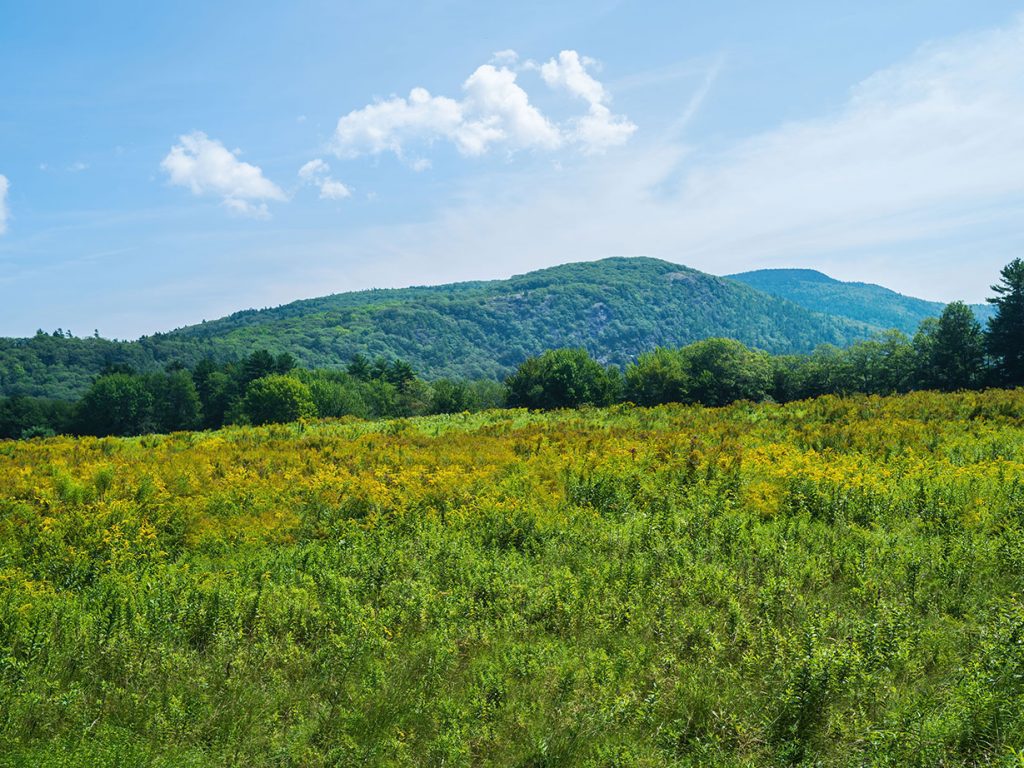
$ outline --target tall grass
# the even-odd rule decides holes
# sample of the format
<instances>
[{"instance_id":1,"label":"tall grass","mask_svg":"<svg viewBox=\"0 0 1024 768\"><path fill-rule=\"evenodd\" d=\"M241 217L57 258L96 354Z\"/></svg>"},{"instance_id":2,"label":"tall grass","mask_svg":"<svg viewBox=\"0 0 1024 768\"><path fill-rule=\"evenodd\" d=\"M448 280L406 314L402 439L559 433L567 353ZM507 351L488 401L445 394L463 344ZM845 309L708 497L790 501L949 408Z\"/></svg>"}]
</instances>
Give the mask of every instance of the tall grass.
<instances>
[{"instance_id":1,"label":"tall grass","mask_svg":"<svg viewBox=\"0 0 1024 768\"><path fill-rule=\"evenodd\" d=\"M1024 732L1024 391L888 398L824 398L781 406L740 404L717 410L675 406L539 414L516 411L374 423L329 422L126 439L53 439L0 443L0 766L448 766L1021 765Z\"/></svg>"}]
</instances>

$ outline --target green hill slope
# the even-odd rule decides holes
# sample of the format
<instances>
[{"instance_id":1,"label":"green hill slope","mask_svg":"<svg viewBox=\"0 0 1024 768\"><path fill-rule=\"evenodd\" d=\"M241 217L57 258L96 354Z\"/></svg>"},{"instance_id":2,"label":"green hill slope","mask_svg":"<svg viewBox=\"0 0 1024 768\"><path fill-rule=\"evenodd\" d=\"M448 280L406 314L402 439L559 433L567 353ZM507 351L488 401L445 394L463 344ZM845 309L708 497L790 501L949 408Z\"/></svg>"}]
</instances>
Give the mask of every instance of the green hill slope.
<instances>
[{"instance_id":1,"label":"green hill slope","mask_svg":"<svg viewBox=\"0 0 1024 768\"><path fill-rule=\"evenodd\" d=\"M584 346L601 361L620 364L657 345L680 345L711 336L726 336L772 352L806 352L823 343L844 344L869 336L878 328L849 319L826 316L738 283L664 261L645 258L617 258L552 267L504 280L336 294L261 310L246 310L218 320L128 342L44 337L0 341L0 392L68 396L78 393L104 364L126 363L142 370L176 360L189 364L208 354L224 360L262 348L293 354L303 365L317 367L342 366L355 354L405 358L428 378L447 376L502 378L526 357L556 346Z\"/></svg>"},{"instance_id":2,"label":"green hill slope","mask_svg":"<svg viewBox=\"0 0 1024 768\"><path fill-rule=\"evenodd\" d=\"M938 316L942 311L944 304L907 296L875 284L839 281L815 270L805 269L764 269L731 275L727 277L758 290L790 301L812 311L826 313L885 328L894 328L913 335L922 319ZM976 315L982 323L992 314L992 308L986 304L971 305Z\"/></svg>"}]
</instances>

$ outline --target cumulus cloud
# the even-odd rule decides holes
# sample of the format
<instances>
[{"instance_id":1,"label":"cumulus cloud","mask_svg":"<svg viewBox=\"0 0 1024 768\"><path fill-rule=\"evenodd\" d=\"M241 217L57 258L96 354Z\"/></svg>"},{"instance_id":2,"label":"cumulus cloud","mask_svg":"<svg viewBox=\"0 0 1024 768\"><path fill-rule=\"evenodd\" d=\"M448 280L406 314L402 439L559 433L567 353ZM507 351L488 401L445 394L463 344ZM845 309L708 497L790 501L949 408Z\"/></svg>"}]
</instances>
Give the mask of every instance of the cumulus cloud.
<instances>
[{"instance_id":1,"label":"cumulus cloud","mask_svg":"<svg viewBox=\"0 0 1024 768\"><path fill-rule=\"evenodd\" d=\"M608 97L602 84L587 72L587 66L592 66L597 63L588 57L582 57L574 50L562 50L557 59L552 59L540 66L541 77L552 88L563 88L576 96L583 98L590 103L604 103Z\"/></svg>"},{"instance_id":2,"label":"cumulus cloud","mask_svg":"<svg viewBox=\"0 0 1024 768\"><path fill-rule=\"evenodd\" d=\"M462 148L468 154L480 154L487 150L488 144L495 142L507 143L513 148L526 148L535 146L547 149L556 148L561 142L560 132L537 108L530 104L528 95L516 82L517 74L506 67L498 67L489 64L480 66L465 82L463 88L466 95L463 105L468 119L463 125Z\"/></svg>"},{"instance_id":3,"label":"cumulus cloud","mask_svg":"<svg viewBox=\"0 0 1024 768\"><path fill-rule=\"evenodd\" d=\"M275 184L265 177L260 167L238 160L237 152L231 152L220 142L210 138L202 131L180 136L179 143L173 146L160 165L168 175L172 184L189 188L196 195L221 195L224 206L237 214L256 217L267 217L269 213L266 201L283 201L287 199L285 193Z\"/></svg>"},{"instance_id":4,"label":"cumulus cloud","mask_svg":"<svg viewBox=\"0 0 1024 768\"><path fill-rule=\"evenodd\" d=\"M565 126L557 125L531 103L528 93L518 82L518 72L512 67L519 58L513 50L495 52L491 62L480 66L464 81L460 99L432 94L424 88L413 88L408 97L394 96L352 111L339 119L332 143L332 150L341 158L389 152L403 158L407 146L416 143L429 145L440 140L450 141L463 156L479 156L498 146L511 150L554 150L568 143L575 144L590 154L627 142L637 127L626 118L611 114L607 90L585 69L594 63L572 51L563 51L559 58L541 66L541 75L550 86L567 90L573 96L585 99L590 107L587 114L570 120Z\"/></svg>"},{"instance_id":5,"label":"cumulus cloud","mask_svg":"<svg viewBox=\"0 0 1024 768\"><path fill-rule=\"evenodd\" d=\"M6 232L6 225L8 217L7 199L7 195L9 187L9 182L6 176L0 174L0 236Z\"/></svg>"},{"instance_id":6,"label":"cumulus cloud","mask_svg":"<svg viewBox=\"0 0 1024 768\"><path fill-rule=\"evenodd\" d=\"M614 115L608 105L610 98L604 86L589 73L587 68L593 66L596 62L571 50L562 50L557 59L552 59L540 66L540 75L550 88L565 90L589 104L589 113L574 120L571 136L587 153L601 153L612 147L626 143L638 127L623 115Z\"/></svg>"},{"instance_id":7,"label":"cumulus cloud","mask_svg":"<svg viewBox=\"0 0 1024 768\"><path fill-rule=\"evenodd\" d=\"M464 121L461 105L453 99L431 95L425 88L413 88L408 98L394 97L351 112L340 119L337 125L333 141L334 152L343 157L355 157L363 153L376 154L387 150L401 156L404 143L416 140L433 140L442 136L455 137Z\"/></svg>"},{"instance_id":8,"label":"cumulus cloud","mask_svg":"<svg viewBox=\"0 0 1024 768\"><path fill-rule=\"evenodd\" d=\"M334 179L330 175L330 166L323 159L317 158L302 165L298 172L300 179L319 188L321 199L327 199L336 200L350 197L353 192L343 183Z\"/></svg>"}]
</instances>

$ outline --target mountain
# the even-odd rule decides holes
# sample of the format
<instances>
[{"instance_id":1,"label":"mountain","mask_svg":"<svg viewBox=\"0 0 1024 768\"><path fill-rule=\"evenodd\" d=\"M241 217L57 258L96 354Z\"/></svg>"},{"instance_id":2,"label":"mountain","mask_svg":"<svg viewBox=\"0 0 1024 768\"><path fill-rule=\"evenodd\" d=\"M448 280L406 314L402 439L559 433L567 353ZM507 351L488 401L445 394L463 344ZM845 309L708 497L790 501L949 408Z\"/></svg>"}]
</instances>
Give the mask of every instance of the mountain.
<instances>
[{"instance_id":1,"label":"mountain","mask_svg":"<svg viewBox=\"0 0 1024 768\"><path fill-rule=\"evenodd\" d=\"M738 281L755 289L792 302L812 311L838 316L886 329L895 328L912 336L923 319L938 316L944 308L944 304L907 296L878 285L859 282L842 282L817 271L808 269L765 269L729 275L728 279ZM982 324L993 314L993 308L987 304L970 305Z\"/></svg>"},{"instance_id":2,"label":"mountain","mask_svg":"<svg viewBox=\"0 0 1024 768\"><path fill-rule=\"evenodd\" d=\"M225 318L127 342L60 338L42 333L33 338L0 340L0 392L74 397L104 365L125 364L144 371L176 361L189 365L206 356L229 360L263 347L275 353L291 352L303 366L340 367L356 354L407 359L425 377L455 376L501 378L527 357L557 346L583 346L603 362L623 364L656 345L678 346L712 336L726 336L774 353L810 351L821 343L844 345L871 335L879 329L864 322L817 313L738 282L651 258L614 258L547 268L504 280L344 293L290 303L276 308L238 312Z\"/></svg>"}]
</instances>

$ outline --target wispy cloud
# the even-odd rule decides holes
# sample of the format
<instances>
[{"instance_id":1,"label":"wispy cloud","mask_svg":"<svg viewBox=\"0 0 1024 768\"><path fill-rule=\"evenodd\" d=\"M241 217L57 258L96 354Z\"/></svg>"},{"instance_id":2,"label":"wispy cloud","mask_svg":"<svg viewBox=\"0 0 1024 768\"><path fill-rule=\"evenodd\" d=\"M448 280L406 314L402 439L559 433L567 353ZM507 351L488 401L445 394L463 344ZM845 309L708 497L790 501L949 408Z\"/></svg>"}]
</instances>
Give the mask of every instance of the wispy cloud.
<instances>
[{"instance_id":1,"label":"wispy cloud","mask_svg":"<svg viewBox=\"0 0 1024 768\"><path fill-rule=\"evenodd\" d=\"M302 165L297 173L304 183L311 184L319 188L321 199L337 200L351 197L352 192L349 187L331 177L330 172L330 167L322 158L316 158Z\"/></svg>"},{"instance_id":2,"label":"wispy cloud","mask_svg":"<svg viewBox=\"0 0 1024 768\"><path fill-rule=\"evenodd\" d=\"M171 184L187 187L196 195L212 194L222 197L222 203L229 210L240 215L261 218L270 216L266 201L283 201L287 199L285 193L275 184L266 178L259 167L239 160L236 152L231 152L220 142L210 138L203 132L198 131L179 137L179 143L173 146L160 165L169 176Z\"/></svg>"},{"instance_id":3,"label":"wispy cloud","mask_svg":"<svg viewBox=\"0 0 1024 768\"><path fill-rule=\"evenodd\" d=\"M683 111L673 122L669 130L670 134L681 134L689 125L693 119L699 112L719 75L725 63L725 56L719 54L705 70L700 83L689 99Z\"/></svg>"}]
</instances>

